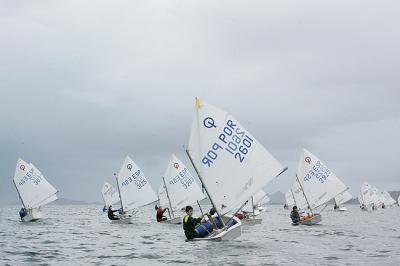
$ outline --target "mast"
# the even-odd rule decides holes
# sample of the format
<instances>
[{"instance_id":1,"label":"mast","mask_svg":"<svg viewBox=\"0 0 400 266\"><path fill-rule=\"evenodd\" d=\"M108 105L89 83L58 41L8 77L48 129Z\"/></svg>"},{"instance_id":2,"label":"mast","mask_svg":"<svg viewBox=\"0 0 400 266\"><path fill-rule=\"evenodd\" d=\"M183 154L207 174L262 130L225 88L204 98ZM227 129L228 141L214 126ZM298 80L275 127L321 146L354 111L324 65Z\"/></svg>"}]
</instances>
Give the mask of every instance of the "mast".
<instances>
[{"instance_id":1,"label":"mast","mask_svg":"<svg viewBox=\"0 0 400 266\"><path fill-rule=\"evenodd\" d=\"M26 206L25 205L24 201L23 201L18 189L15 183L15 181L13 178L13 183L17 191L19 197L25 210L27 210Z\"/></svg>"},{"instance_id":2,"label":"mast","mask_svg":"<svg viewBox=\"0 0 400 266\"><path fill-rule=\"evenodd\" d=\"M254 201L253 197L252 195L251 200L253 215L253 219L255 216L254 202Z\"/></svg>"},{"instance_id":3,"label":"mast","mask_svg":"<svg viewBox=\"0 0 400 266\"><path fill-rule=\"evenodd\" d=\"M294 195L294 194L291 188L290 191L292 195L295 205L296 207L297 205L296 201Z\"/></svg>"},{"instance_id":4,"label":"mast","mask_svg":"<svg viewBox=\"0 0 400 266\"><path fill-rule=\"evenodd\" d=\"M301 189L304 197L305 197L309 210L310 208L311 213L313 213L307 198L304 192L304 190L300 182L299 181L297 174L296 173L296 178L298 183L299 183Z\"/></svg>"},{"instance_id":5,"label":"mast","mask_svg":"<svg viewBox=\"0 0 400 266\"><path fill-rule=\"evenodd\" d=\"M120 201L122 212L123 214L124 212L122 198L121 196L120 189L118 181L118 178L116 174L114 173L115 178L116 176L116 181L118 190L118 194L119 194Z\"/></svg>"},{"instance_id":6,"label":"mast","mask_svg":"<svg viewBox=\"0 0 400 266\"><path fill-rule=\"evenodd\" d=\"M172 212L172 218L176 218L174 216L174 212L172 208L172 206L169 195L167 187L164 176L162 179L163 179L164 184L168 200L171 212ZM171 219L171 215L169 211L170 220Z\"/></svg>"},{"instance_id":7,"label":"mast","mask_svg":"<svg viewBox=\"0 0 400 266\"><path fill-rule=\"evenodd\" d=\"M208 196L213 207L217 214L221 219L222 225L223 223L224 228L226 228L226 225L216 206L213 201L211 196L210 195L206 186L204 183L202 178L190 155L189 151L186 148L186 152L189 158L191 163L194 168L197 175L199 179L202 184L203 187L206 192L207 196Z\"/></svg>"}]
</instances>

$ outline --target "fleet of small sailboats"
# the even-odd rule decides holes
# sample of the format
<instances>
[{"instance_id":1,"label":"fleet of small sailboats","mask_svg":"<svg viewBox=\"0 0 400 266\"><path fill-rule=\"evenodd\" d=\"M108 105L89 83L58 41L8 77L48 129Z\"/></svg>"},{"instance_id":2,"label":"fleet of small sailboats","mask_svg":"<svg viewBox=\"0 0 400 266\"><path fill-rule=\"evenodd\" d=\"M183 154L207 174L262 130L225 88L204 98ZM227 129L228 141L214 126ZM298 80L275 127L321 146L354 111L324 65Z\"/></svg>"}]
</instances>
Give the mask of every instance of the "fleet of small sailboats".
<instances>
[{"instance_id":1,"label":"fleet of small sailboats","mask_svg":"<svg viewBox=\"0 0 400 266\"><path fill-rule=\"evenodd\" d=\"M262 144L229 113L196 98L195 103L195 112L186 153L194 169L201 184L201 189L185 164L172 153L158 190L157 196L144 173L129 156L126 157L118 173L114 174L116 179L116 188L104 181L101 191L105 208L111 210L111 206L120 204L119 214L114 218L109 216L112 223L133 224L133 211L158 200L161 207L168 208L168 218L162 223L177 224L182 223L184 207L197 203L203 213L200 202L207 197L211 203L214 214L208 216L208 220L197 228L205 233L200 237L194 237L193 241L233 240L241 235L242 224L260 224L263 220L258 217L269 199L263 187L287 170L265 148ZM343 204L352 199L347 187L320 159L304 148L299 160L295 181L285 195L285 208L297 206L302 214L299 224L312 225L322 222L321 213L332 199L335 205L335 211L345 211ZM23 207L20 212L22 222L36 221L41 218L41 207L57 200L57 191L34 165L18 158L13 181ZM394 206L396 202L387 191L380 191L365 181L361 186L358 198L362 210L369 211ZM237 217L239 211L245 213L245 219L241 220ZM396 203L400 205L400 195Z\"/></svg>"}]
</instances>

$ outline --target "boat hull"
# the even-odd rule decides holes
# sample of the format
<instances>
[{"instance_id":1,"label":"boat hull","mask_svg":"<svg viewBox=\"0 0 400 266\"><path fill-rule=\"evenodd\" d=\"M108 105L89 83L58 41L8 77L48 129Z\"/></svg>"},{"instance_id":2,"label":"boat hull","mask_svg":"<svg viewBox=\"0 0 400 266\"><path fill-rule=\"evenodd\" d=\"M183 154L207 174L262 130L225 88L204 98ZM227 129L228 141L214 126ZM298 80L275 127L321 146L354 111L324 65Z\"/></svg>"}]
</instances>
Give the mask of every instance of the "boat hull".
<instances>
[{"instance_id":1,"label":"boat hull","mask_svg":"<svg viewBox=\"0 0 400 266\"><path fill-rule=\"evenodd\" d=\"M339 212L347 211L347 208L343 206L342 207L338 207L340 208L333 210Z\"/></svg>"},{"instance_id":2,"label":"boat hull","mask_svg":"<svg viewBox=\"0 0 400 266\"><path fill-rule=\"evenodd\" d=\"M322 221L322 216L319 214L314 214L314 216L310 218L305 218L304 220L300 221L300 224L305 225L311 226L316 224Z\"/></svg>"},{"instance_id":3,"label":"boat hull","mask_svg":"<svg viewBox=\"0 0 400 266\"><path fill-rule=\"evenodd\" d=\"M241 222L237 217L233 217L232 219L234 222L234 224L226 229L219 229L214 231L209 235L205 237L201 238L196 238L188 240L189 241L226 241L233 240L240 236L241 234L241 227L242 223Z\"/></svg>"},{"instance_id":4,"label":"boat hull","mask_svg":"<svg viewBox=\"0 0 400 266\"><path fill-rule=\"evenodd\" d=\"M27 215L21 218L21 221L24 222L34 222L38 220L43 218L42 212L38 209L29 209Z\"/></svg>"},{"instance_id":5,"label":"boat hull","mask_svg":"<svg viewBox=\"0 0 400 266\"><path fill-rule=\"evenodd\" d=\"M131 224L133 223L132 219L132 215L130 214L119 215L119 220L111 220L111 223L116 224Z\"/></svg>"}]
</instances>

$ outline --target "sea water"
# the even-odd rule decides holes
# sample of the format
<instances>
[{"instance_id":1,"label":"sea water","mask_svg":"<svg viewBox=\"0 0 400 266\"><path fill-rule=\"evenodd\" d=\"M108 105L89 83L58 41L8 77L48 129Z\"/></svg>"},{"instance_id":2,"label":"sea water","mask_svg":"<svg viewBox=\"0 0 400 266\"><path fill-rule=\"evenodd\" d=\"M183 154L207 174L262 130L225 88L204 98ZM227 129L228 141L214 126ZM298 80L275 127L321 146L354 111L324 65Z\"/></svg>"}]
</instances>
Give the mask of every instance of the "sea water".
<instances>
[{"instance_id":1,"label":"sea water","mask_svg":"<svg viewBox=\"0 0 400 266\"><path fill-rule=\"evenodd\" d=\"M185 242L182 225L156 223L153 206L147 206L134 214L134 225L110 224L106 214L101 211L103 206L89 205L52 205L44 207L43 214L47 218L37 222L21 223L18 216L19 206L11 206L0 207L0 265L165 265L300 265L400 265L400 229L399 225L400 207L394 207L369 213L361 211L358 206L350 205L347 212L334 212L331 205L323 211L321 224L313 226L292 226L288 211L277 205L267 205L266 211L261 213L262 224L251 226L242 225L242 236L231 242Z\"/></svg>"}]
</instances>

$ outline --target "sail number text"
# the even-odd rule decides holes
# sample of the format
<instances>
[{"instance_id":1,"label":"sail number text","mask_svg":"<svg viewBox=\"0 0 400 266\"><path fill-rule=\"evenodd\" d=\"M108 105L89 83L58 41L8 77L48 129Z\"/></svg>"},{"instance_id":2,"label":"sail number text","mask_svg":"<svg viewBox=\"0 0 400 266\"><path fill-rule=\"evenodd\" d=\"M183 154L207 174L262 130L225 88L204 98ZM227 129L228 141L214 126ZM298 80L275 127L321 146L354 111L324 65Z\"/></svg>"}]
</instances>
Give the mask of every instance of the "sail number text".
<instances>
[{"instance_id":1,"label":"sail number text","mask_svg":"<svg viewBox=\"0 0 400 266\"><path fill-rule=\"evenodd\" d=\"M304 181L307 181L314 177L323 184L331 173L331 171L318 160L314 166L313 164L313 166L304 178Z\"/></svg>"},{"instance_id":2,"label":"sail number text","mask_svg":"<svg viewBox=\"0 0 400 266\"><path fill-rule=\"evenodd\" d=\"M221 150L225 150L241 163L244 161L252 146L254 141L252 137L242 128L238 127L237 123L235 123L229 119L226 123L221 133L219 134L218 139L212 146L211 148L202 159L202 163L210 167L218 157L218 152Z\"/></svg>"},{"instance_id":3,"label":"sail number text","mask_svg":"<svg viewBox=\"0 0 400 266\"><path fill-rule=\"evenodd\" d=\"M41 174L35 173L33 168L31 168L22 178L19 183L20 186L24 185L24 184L30 180L36 185L38 185L42 180Z\"/></svg>"},{"instance_id":4,"label":"sail number text","mask_svg":"<svg viewBox=\"0 0 400 266\"><path fill-rule=\"evenodd\" d=\"M187 168L185 168L177 174L173 179L168 182L172 185L178 182L179 182L183 185L184 189L186 189L194 182L194 178L190 175Z\"/></svg>"},{"instance_id":5,"label":"sail number text","mask_svg":"<svg viewBox=\"0 0 400 266\"><path fill-rule=\"evenodd\" d=\"M141 174L141 173L140 169L139 169L126 178L125 181L122 182L122 186L127 186L132 182L134 182L138 189L140 189L146 185L147 184L147 180Z\"/></svg>"}]
</instances>

